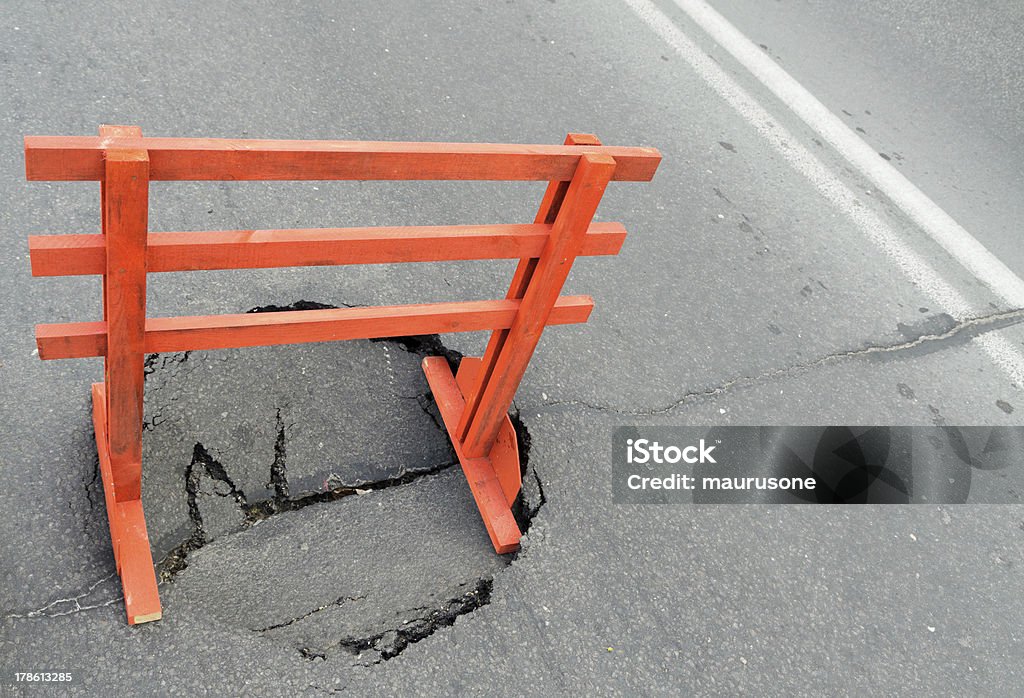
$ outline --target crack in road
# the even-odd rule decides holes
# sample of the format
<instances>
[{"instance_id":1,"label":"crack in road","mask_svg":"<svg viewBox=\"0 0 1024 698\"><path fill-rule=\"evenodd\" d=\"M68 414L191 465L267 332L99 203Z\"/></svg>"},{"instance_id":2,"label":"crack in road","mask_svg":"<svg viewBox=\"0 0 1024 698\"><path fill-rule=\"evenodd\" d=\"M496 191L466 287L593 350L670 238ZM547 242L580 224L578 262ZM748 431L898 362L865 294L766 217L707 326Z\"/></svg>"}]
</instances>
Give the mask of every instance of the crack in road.
<instances>
[{"instance_id":1,"label":"crack in road","mask_svg":"<svg viewBox=\"0 0 1024 698\"><path fill-rule=\"evenodd\" d=\"M360 596L342 596L338 598L330 603L320 606L300 616L285 621L261 628L251 628L255 632L262 633L290 626L326 609L334 607L340 607L349 602L362 600L367 597L364 595Z\"/></svg>"},{"instance_id":2,"label":"crack in road","mask_svg":"<svg viewBox=\"0 0 1024 698\"><path fill-rule=\"evenodd\" d=\"M372 657L365 665L376 665L396 657L410 646L432 635L439 629L453 625L459 617L473 612L489 604L493 586L493 577L485 577L477 580L470 591L450 599L437 606L406 610L406 612L423 611L427 613L405 621L399 626L366 636L344 638L329 647L321 649L302 647L298 652L307 660L326 660L332 650L340 650L358 657L370 651ZM332 606L328 604L299 618L274 627L284 627Z\"/></svg>"},{"instance_id":3,"label":"crack in road","mask_svg":"<svg viewBox=\"0 0 1024 698\"><path fill-rule=\"evenodd\" d=\"M400 624L363 635L354 635L337 640L326 646L311 646L308 640L296 642L295 647L300 656L310 661L328 659L339 651L357 657L359 664L370 666L385 662L398 655L411 645L428 637L439 629L454 624L458 617L469 614L490 603L494 577L486 575L460 585L473 584L471 589L430 605L402 609L398 614L408 619ZM532 497L526 483L512 508L521 530L525 533L546 502L541 479L534 469L528 469L531 440L528 430L516 409L511 415L516 432L524 478L532 482ZM349 592L300 615L262 627L249 629L271 639L276 639L273 631L298 625L322 612L366 599L368 595ZM380 489L397 484L404 484L433 473L416 473L402 478L402 482L384 481L367 485L366 489ZM455 466L454 462L431 472L436 472ZM359 611L351 611L358 616Z\"/></svg>"},{"instance_id":4,"label":"crack in road","mask_svg":"<svg viewBox=\"0 0 1024 698\"><path fill-rule=\"evenodd\" d=\"M93 499L93 493L100 480L100 470L98 454L93 463L94 467L91 477L86 481L84 481L84 487L89 511L92 512L95 508L97 502Z\"/></svg>"},{"instance_id":5,"label":"crack in road","mask_svg":"<svg viewBox=\"0 0 1024 698\"><path fill-rule=\"evenodd\" d=\"M167 554L157 565L162 583L170 580L187 566L188 554L206 545L211 539L205 527L199 503L201 480L204 475L213 481L215 494L234 497L244 518L235 533L279 513L300 509L309 505L333 501L356 494L407 484L420 477L434 474L451 467L456 463L454 451L449 445L449 460L429 468L355 486L339 486L302 497L291 497L287 473L287 431L296 424L286 424L284 416L286 405L275 409L275 431L274 452L267 485L274 493L273 498L250 502L243 491L235 486L223 465L211 455L204 444L197 442L194 447L192 460L185 472L185 486L192 532L189 538ZM374 339L370 341L393 343L405 351L422 356L443 355L454 368L462 358L461 354L444 346L437 334ZM300 300L287 306L269 305L250 309L248 313L262 313L328 309L340 307L314 301ZM185 363L189 358L189 352L167 356L149 355L145 363L147 376L171 365ZM408 398L415 399L420 409L429 416L437 428L444 432L443 424L433 408L432 394L428 391ZM157 425L155 417L143 427L151 429ZM221 485L228 489L222 494L216 490ZM357 307L342 302L343 307Z\"/></svg>"},{"instance_id":6,"label":"crack in road","mask_svg":"<svg viewBox=\"0 0 1024 698\"><path fill-rule=\"evenodd\" d=\"M287 458L286 435L286 427L282 418L282 408L278 407L275 412L276 434L274 446L274 458L270 470L270 481L268 485L273 487L275 493L274 500L283 502L289 500L289 487L286 474ZM294 424L288 426L294 427Z\"/></svg>"},{"instance_id":7,"label":"crack in road","mask_svg":"<svg viewBox=\"0 0 1024 698\"><path fill-rule=\"evenodd\" d=\"M272 499L250 502L243 491L237 488L220 462L213 458L201 443L195 443L193 458L186 472L186 487L189 515L193 528L192 536L166 555L158 564L162 581L170 581L177 574L186 568L188 555L210 542L204 524L198 498L200 494L200 479L204 474L216 483L221 483L229 488L226 493L220 495L234 498L243 516L242 524L235 532L241 531L272 516L288 511L295 511L311 505L336 501L346 497L408 484L418 479L444 471L454 466L456 462L446 462L429 469L407 472L401 475L364 484L358 487L340 486L321 492L294 498L288 496L288 481L283 459L275 459L271 474L271 480L275 487L275 495ZM284 453L284 443L274 447L276 453Z\"/></svg>"},{"instance_id":8,"label":"crack in road","mask_svg":"<svg viewBox=\"0 0 1024 698\"><path fill-rule=\"evenodd\" d=\"M182 352L167 354L151 354L146 356L144 363L144 377L150 375L158 370L165 369L168 365L184 363L188 360L192 352L190 349Z\"/></svg>"},{"instance_id":9,"label":"crack in road","mask_svg":"<svg viewBox=\"0 0 1024 698\"><path fill-rule=\"evenodd\" d=\"M117 575L115 571L91 584L86 590L76 595L54 600L40 608L21 613L13 613L3 616L7 618L28 618L65 616L89 610L110 606L123 600L121 595L91 605L82 605L82 600L91 594L102 584L112 579Z\"/></svg>"},{"instance_id":10,"label":"crack in road","mask_svg":"<svg viewBox=\"0 0 1024 698\"><path fill-rule=\"evenodd\" d=\"M172 366L178 366L187 363L193 351L184 351L170 354L150 354L145 357L144 364L144 381L158 371L167 369ZM164 422L162 418L162 411L154 414L145 416L142 425L143 432L152 431Z\"/></svg>"},{"instance_id":11,"label":"crack in road","mask_svg":"<svg viewBox=\"0 0 1024 698\"><path fill-rule=\"evenodd\" d=\"M913 356L942 350L965 343L979 335L1016 325L1024 322L1024 309L1014 309L958 321L950 328L941 332L925 333L903 342L886 345L871 345L857 349L831 353L812 360L786 367L771 369L753 376L738 376L706 389L687 392L669 404L660 407L631 409L620 408L610 404L604 405L578 399L566 400L553 400L542 403L544 407L565 406L578 406L588 409L635 416L653 416L665 414L687 404L722 394L736 387L744 387L799 374L805 371L850 360L869 358L885 360L895 359L908 354ZM907 327L901 325L901 330L906 334Z\"/></svg>"}]
</instances>

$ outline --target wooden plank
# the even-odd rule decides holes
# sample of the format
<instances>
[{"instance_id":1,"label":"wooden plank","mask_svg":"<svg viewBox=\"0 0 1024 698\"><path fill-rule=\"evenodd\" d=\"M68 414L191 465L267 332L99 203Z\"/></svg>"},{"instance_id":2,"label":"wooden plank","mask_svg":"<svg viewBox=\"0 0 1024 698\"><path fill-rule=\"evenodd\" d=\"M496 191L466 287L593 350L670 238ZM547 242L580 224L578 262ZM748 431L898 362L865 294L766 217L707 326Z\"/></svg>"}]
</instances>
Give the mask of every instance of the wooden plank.
<instances>
[{"instance_id":1,"label":"wooden plank","mask_svg":"<svg viewBox=\"0 0 1024 698\"><path fill-rule=\"evenodd\" d=\"M536 266L520 307L490 376L479 391L479 405L463 440L463 447L469 457L477 457L487 454L493 445L500 423L507 411L538 342L554 303L567 277L587 229L616 166L615 160L605 155L586 155L581 161L579 170L573 178L556 219L549 242Z\"/></svg>"},{"instance_id":2,"label":"wooden plank","mask_svg":"<svg viewBox=\"0 0 1024 698\"><path fill-rule=\"evenodd\" d=\"M43 324L36 325L36 340L39 356L42 360L97 357L106 356L107 344L106 321L86 322Z\"/></svg>"},{"instance_id":3,"label":"wooden plank","mask_svg":"<svg viewBox=\"0 0 1024 698\"><path fill-rule=\"evenodd\" d=\"M118 557L118 541L119 529L115 527L114 520L110 513L114 511L116 503L113 480L110 463L106 421L106 397L103 383L92 383L92 400L94 432L97 446L99 467L108 517L109 528L114 556L116 561Z\"/></svg>"},{"instance_id":4,"label":"wooden plank","mask_svg":"<svg viewBox=\"0 0 1024 698\"><path fill-rule=\"evenodd\" d=\"M149 151L151 180L524 180L543 181L571 179L582 155L603 152L617 161L615 179L623 181L650 181L662 157L656 149L644 147L527 145L507 144L254 140L197 138L150 138L29 136L25 137L26 176L30 180L101 180L103 175L102 153L109 148Z\"/></svg>"},{"instance_id":5,"label":"wooden plank","mask_svg":"<svg viewBox=\"0 0 1024 698\"><path fill-rule=\"evenodd\" d=\"M136 126L110 125L101 125L98 130L99 136L106 138L125 138L142 137L141 128ZM108 318L108 311L109 281L106 271L106 250L104 246L102 261L101 299L102 303L102 317L105 322ZM107 183L105 178L100 181L100 195L101 230L105 244L107 228ZM109 374L109 365L105 360L104 365L104 380L108 382ZM104 390L104 419L106 419L107 403L106 390Z\"/></svg>"},{"instance_id":6,"label":"wooden plank","mask_svg":"<svg viewBox=\"0 0 1024 698\"><path fill-rule=\"evenodd\" d=\"M32 276L67 276L101 274L105 273L106 259L106 243L104 235L81 234L68 235L29 235L29 248ZM148 239L152 240L152 233Z\"/></svg>"},{"instance_id":7,"label":"wooden plank","mask_svg":"<svg viewBox=\"0 0 1024 698\"><path fill-rule=\"evenodd\" d=\"M506 415L500 426L496 440L487 457L505 496L507 504L511 507L519 494L522 482L517 436L510 417ZM476 387L478 374L482 361L479 357L464 356L459 363L455 379L460 392L464 396Z\"/></svg>"},{"instance_id":8,"label":"wooden plank","mask_svg":"<svg viewBox=\"0 0 1024 698\"><path fill-rule=\"evenodd\" d=\"M480 386L490 380L498 356L507 338L508 329L502 329L492 332L482 358L481 366L472 389L465 391L467 405L457 429L456 438L464 439L478 410L481 396ZM553 224L564 200L570 181L557 180L549 182L535 218L535 224ZM536 266L539 254L522 257L516 268L506 298L511 299L522 299ZM564 145L579 145L602 146L601 142L594 134L568 133Z\"/></svg>"},{"instance_id":9,"label":"wooden plank","mask_svg":"<svg viewBox=\"0 0 1024 698\"><path fill-rule=\"evenodd\" d=\"M131 625L160 620L162 615L157 585L141 499L117 502L116 511L120 533L119 559L118 561L128 621Z\"/></svg>"},{"instance_id":10,"label":"wooden plank","mask_svg":"<svg viewBox=\"0 0 1024 698\"><path fill-rule=\"evenodd\" d=\"M521 533L511 511L500 481L487 457L473 458L467 456L458 440L453 438L452 443L493 546L499 554L511 553L518 549ZM426 357L422 363L423 369L447 431L451 435L460 418L464 405L462 396L445 358L441 357Z\"/></svg>"},{"instance_id":11,"label":"wooden plank","mask_svg":"<svg viewBox=\"0 0 1024 698\"><path fill-rule=\"evenodd\" d=\"M553 227L549 225L512 225L270 230L149 233L147 247L148 272L416 262L511 258L539 255ZM75 235L28 236L33 276L66 276L104 273L106 252L103 235ZM587 232L581 255L617 255L627 234L621 223L593 223Z\"/></svg>"},{"instance_id":12,"label":"wooden plank","mask_svg":"<svg viewBox=\"0 0 1024 698\"><path fill-rule=\"evenodd\" d=\"M146 321L144 345L139 354L236 347L255 346L486 330L511 326L519 308L520 301L492 300L392 306L166 318L151 318ZM40 358L47 360L103 356L107 351L106 325L103 321L36 325L36 337ZM558 299L548 320L549 324L570 324L586 322L593 307L593 300L587 296L566 296Z\"/></svg>"},{"instance_id":13,"label":"wooden plank","mask_svg":"<svg viewBox=\"0 0 1024 698\"><path fill-rule=\"evenodd\" d=\"M117 571L121 578L128 622L132 624L159 620L162 615L156 579L142 507L141 500L117 501L109 454L106 418L106 398L103 384L97 383L92 385L94 427L111 538Z\"/></svg>"},{"instance_id":14,"label":"wooden plank","mask_svg":"<svg viewBox=\"0 0 1024 698\"><path fill-rule=\"evenodd\" d=\"M118 502L137 500L141 495L141 479L145 319L146 297L146 249L148 218L148 181L149 163L145 150L108 150L105 159L104 199L106 247L105 302L107 341L105 372L108 435L112 473Z\"/></svg>"}]
</instances>

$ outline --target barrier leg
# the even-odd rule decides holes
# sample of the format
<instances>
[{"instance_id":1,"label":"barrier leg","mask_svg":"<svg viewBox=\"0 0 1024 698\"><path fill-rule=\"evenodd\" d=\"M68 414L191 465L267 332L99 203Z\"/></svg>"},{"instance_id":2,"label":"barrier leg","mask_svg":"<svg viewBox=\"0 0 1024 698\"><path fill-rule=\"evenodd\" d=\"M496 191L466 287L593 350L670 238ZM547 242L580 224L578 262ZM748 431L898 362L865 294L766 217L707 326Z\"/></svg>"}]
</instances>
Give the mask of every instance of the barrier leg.
<instances>
[{"instance_id":1,"label":"barrier leg","mask_svg":"<svg viewBox=\"0 0 1024 698\"><path fill-rule=\"evenodd\" d=\"M508 337L508 329L493 330L482 359L473 359L473 376L464 384L460 381L459 385L466 399L466 407L461 416L454 438L465 439L469 426L479 407L481 395L481 386L490 379L497 359ZM568 179L549 182L534 220L537 224L553 224L560 210L570 183ZM507 299L522 300L533 276L539 258L524 258L519 261L507 294ZM515 459L500 457L495 460L496 472L503 482L510 482L515 478L515 491L517 495L521 484L520 464L517 451ZM571 133L565 137L564 145L601 145L601 141L593 134ZM500 443L507 443L508 439L501 429L495 442L495 448ZM508 453L508 448L499 448L498 454ZM460 367L460 379L462 375L462 367L466 365L465 359ZM515 442L514 428L510 439ZM510 429L512 423L507 419Z\"/></svg>"},{"instance_id":2,"label":"barrier leg","mask_svg":"<svg viewBox=\"0 0 1024 698\"><path fill-rule=\"evenodd\" d=\"M521 476L517 436L511 420L507 414L501 423L497 437L487 456L491 463L509 505L513 503L518 495L521 485ZM466 357L460 363L456 376L456 383L463 396L468 395L479 383L479 373L482 368L482 359L475 357Z\"/></svg>"},{"instance_id":3,"label":"barrier leg","mask_svg":"<svg viewBox=\"0 0 1024 698\"><path fill-rule=\"evenodd\" d=\"M141 499L118 501L114 498L115 485L107 442L106 397L103 384L97 383L92 385L93 419L112 544L118 573L121 579L128 623L132 625L161 619L162 614L148 536L142 506Z\"/></svg>"},{"instance_id":4,"label":"barrier leg","mask_svg":"<svg viewBox=\"0 0 1024 698\"><path fill-rule=\"evenodd\" d=\"M513 552L518 549L521 533L509 507L515 498L515 493L509 498L503 488L490 457L467 457L458 439L452 439L452 443L494 548L500 554ZM423 359L423 369L447 431L453 434L466 404L462 392L445 358L436 356ZM518 471L518 453L514 452L515 464ZM516 443L512 433L512 444ZM507 426L511 431L511 422Z\"/></svg>"},{"instance_id":5,"label":"barrier leg","mask_svg":"<svg viewBox=\"0 0 1024 698\"><path fill-rule=\"evenodd\" d=\"M148 157L146 151L107 150L103 191L103 220L107 257L104 279L104 312L107 325L107 348L105 358L105 376L109 446L116 501L138 500L141 495L141 444L144 365L144 335L146 292L146 247L148 227ZM125 127L103 127L100 135L142 135L138 130Z\"/></svg>"},{"instance_id":6,"label":"barrier leg","mask_svg":"<svg viewBox=\"0 0 1024 698\"><path fill-rule=\"evenodd\" d=\"M491 340L495 344L493 366L488 376L486 359L464 359L466 374L460 382L453 377L445 359L441 357L429 357L423 361L424 370L446 427L496 551L502 553L517 549L520 533L509 508L519 489L519 466L517 452L513 464L506 458L508 438L501 435L510 432L515 443L507 411L574 260L615 166L614 159L601 155L586 155L581 158L578 168L567 188L555 219L549 241L533 268L523 272L523 298L515 319L504 337ZM468 421L465 437L460 438L458 429ZM476 413L466 416L474 401L478 405ZM467 396L467 387L476 385L476 390ZM509 498L502 486L503 480L511 494ZM514 468L514 482L509 472Z\"/></svg>"},{"instance_id":7,"label":"barrier leg","mask_svg":"<svg viewBox=\"0 0 1024 698\"><path fill-rule=\"evenodd\" d=\"M108 149L105 154L104 177L101 189L103 233L106 237L106 266L103 280L104 314L107 330L107 343L104 364L104 384L93 386L94 421L113 549L122 584L129 624L158 620L162 615L141 500L141 479L146 281L146 249L148 229L148 200L149 160L146 150ZM105 126L100 128L100 136L142 136L138 128Z\"/></svg>"},{"instance_id":8,"label":"barrier leg","mask_svg":"<svg viewBox=\"0 0 1024 698\"><path fill-rule=\"evenodd\" d=\"M497 357L490 375L480 387L477 411L472 417L462 444L467 456L478 457L486 453L494 443L502 418L506 414L558 296L574 261L582 246L583 238L615 169L615 160L605 155L584 155L581 159L552 228L551 236L537 263L516 316Z\"/></svg>"},{"instance_id":9,"label":"barrier leg","mask_svg":"<svg viewBox=\"0 0 1024 698\"><path fill-rule=\"evenodd\" d=\"M492 332L482 360L482 368L469 390L463 391L467 398L467 407L458 426L457 438L464 439L469 429L469 425L479 406L480 394L479 387L490 378L498 355L503 347L508 335L507 328ZM548 184L534 222L540 224L553 224L561 207L569 186L569 181L555 180ZM507 299L521 300L524 296L537 264L539 258L524 258L519 261L506 296ZM591 134L571 133L565 138L564 145L601 145L600 139Z\"/></svg>"}]
</instances>

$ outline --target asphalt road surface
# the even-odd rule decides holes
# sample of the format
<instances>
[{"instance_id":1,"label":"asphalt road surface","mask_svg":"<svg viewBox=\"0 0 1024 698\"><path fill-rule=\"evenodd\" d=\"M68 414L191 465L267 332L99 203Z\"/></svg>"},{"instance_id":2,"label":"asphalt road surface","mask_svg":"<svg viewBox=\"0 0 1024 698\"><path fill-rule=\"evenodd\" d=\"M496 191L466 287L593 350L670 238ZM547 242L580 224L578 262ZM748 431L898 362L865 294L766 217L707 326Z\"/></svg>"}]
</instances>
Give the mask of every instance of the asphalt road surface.
<instances>
[{"instance_id":1,"label":"asphalt road surface","mask_svg":"<svg viewBox=\"0 0 1024 698\"><path fill-rule=\"evenodd\" d=\"M356 695L915 694L1014 695L1022 689L1024 510L1021 505L806 506L626 505L612 502L611 436L622 425L956 424L1019 425L1024 408L1024 262L1018 237L1024 199L1024 83L1020 3L884 3L627 0L425 4L403 1L365 3L4 3L0 10L0 238L2 481L7 504L0 519L0 684L17 692L247 695L346 692ZM160 572L164 620L130 628L125 623L96 469L88 387L103 370L97 360L40 362L34 351L33 324L100 318L99 283L90 277L30 278L26 235L98 231L98 186L25 182L22 135L92 135L101 124L138 124L150 136L560 143L567 132L594 132L607 144L655 146L665 158L653 183L611 185L598 218L622 221L631 233L619 257L583 259L574 268L567 290L595 296L590 323L547 331L515 402L530 439L524 548L513 560L495 556L434 414L417 361L440 347L368 342L168 355L150 363L146 386L144 504ZM156 183L150 188L152 230L517 222L533 217L543 185L486 183L222 183ZM151 275L149 315L225 313L307 301L339 306L501 296L512 266L497 262ZM442 346L468 355L481 352L486 336L442 335ZM16 672L70 672L70 684L18 683ZM364 495L319 502L317 493L338 485L360 486Z\"/></svg>"}]
</instances>

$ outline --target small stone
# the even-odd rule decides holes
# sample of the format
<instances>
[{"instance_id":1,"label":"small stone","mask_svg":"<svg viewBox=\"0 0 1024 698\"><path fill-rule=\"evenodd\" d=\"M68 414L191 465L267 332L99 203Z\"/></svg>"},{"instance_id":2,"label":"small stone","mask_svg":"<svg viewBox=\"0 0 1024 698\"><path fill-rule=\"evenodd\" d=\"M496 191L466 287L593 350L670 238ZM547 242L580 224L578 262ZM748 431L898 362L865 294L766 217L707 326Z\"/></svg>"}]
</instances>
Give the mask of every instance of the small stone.
<instances>
[{"instance_id":1,"label":"small stone","mask_svg":"<svg viewBox=\"0 0 1024 698\"><path fill-rule=\"evenodd\" d=\"M395 654L399 649L399 635L393 630L384 633L374 644L374 648L383 654Z\"/></svg>"}]
</instances>

